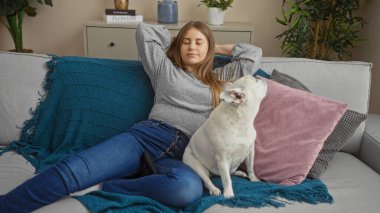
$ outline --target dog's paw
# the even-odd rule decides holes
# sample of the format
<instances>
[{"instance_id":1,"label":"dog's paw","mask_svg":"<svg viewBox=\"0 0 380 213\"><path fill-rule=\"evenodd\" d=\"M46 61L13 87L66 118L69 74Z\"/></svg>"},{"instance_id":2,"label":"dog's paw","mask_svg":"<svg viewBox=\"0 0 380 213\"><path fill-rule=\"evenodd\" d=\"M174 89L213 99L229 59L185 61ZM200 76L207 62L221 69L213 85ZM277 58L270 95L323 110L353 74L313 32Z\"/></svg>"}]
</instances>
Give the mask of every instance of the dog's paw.
<instances>
[{"instance_id":1,"label":"dog's paw","mask_svg":"<svg viewBox=\"0 0 380 213\"><path fill-rule=\"evenodd\" d=\"M254 181L259 181L261 180L257 178L254 174L249 174L251 175L248 175L249 180L253 182Z\"/></svg>"},{"instance_id":2,"label":"dog's paw","mask_svg":"<svg viewBox=\"0 0 380 213\"><path fill-rule=\"evenodd\" d=\"M234 194L232 190L225 190L223 194L225 198L228 198L226 199L234 197Z\"/></svg>"},{"instance_id":3,"label":"dog's paw","mask_svg":"<svg viewBox=\"0 0 380 213\"><path fill-rule=\"evenodd\" d=\"M210 195L214 195L217 196L221 194L221 190L215 187L211 188L213 189L209 189L209 191Z\"/></svg>"},{"instance_id":4,"label":"dog's paw","mask_svg":"<svg viewBox=\"0 0 380 213\"><path fill-rule=\"evenodd\" d=\"M247 178L248 176L245 172L238 170L240 171L235 171L234 174L235 175L240 177Z\"/></svg>"}]
</instances>

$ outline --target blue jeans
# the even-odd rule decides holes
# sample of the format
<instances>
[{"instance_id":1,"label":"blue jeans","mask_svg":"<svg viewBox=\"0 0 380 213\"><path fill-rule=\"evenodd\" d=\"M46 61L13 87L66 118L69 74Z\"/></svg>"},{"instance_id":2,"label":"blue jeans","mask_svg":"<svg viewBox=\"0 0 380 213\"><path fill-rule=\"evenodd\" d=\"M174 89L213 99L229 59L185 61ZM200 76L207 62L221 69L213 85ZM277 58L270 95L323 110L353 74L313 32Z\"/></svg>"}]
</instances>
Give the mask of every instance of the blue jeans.
<instances>
[{"instance_id":1,"label":"blue jeans","mask_svg":"<svg viewBox=\"0 0 380 213\"><path fill-rule=\"evenodd\" d=\"M102 190L110 192L122 193L130 195L139 195L148 197L169 206L180 208L186 207L201 198L203 190L201 179L193 170L182 162L182 156L189 139L185 134L173 127L162 122L154 120L148 120L136 124L125 133L116 136L97 145L73 155L61 161L17 187L7 194L0 197L0 212L29 212L56 201L62 197L102 182ZM145 149L149 153L159 174L130 178L138 174L141 166L141 157Z\"/></svg>"}]
</instances>

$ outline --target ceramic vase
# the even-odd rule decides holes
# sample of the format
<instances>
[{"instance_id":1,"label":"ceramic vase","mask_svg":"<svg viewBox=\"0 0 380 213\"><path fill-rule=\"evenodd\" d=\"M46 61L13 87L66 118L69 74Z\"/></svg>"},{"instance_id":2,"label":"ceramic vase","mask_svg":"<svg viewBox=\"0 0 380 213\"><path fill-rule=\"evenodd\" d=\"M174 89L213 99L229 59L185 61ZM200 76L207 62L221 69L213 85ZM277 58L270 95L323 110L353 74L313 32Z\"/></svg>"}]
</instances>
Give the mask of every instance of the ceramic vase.
<instances>
[{"instance_id":1,"label":"ceramic vase","mask_svg":"<svg viewBox=\"0 0 380 213\"><path fill-rule=\"evenodd\" d=\"M162 1L158 1L157 12L157 18L159 23L169 23L167 24L177 23L178 21L178 8L177 1L173 0L160 0Z\"/></svg>"}]
</instances>

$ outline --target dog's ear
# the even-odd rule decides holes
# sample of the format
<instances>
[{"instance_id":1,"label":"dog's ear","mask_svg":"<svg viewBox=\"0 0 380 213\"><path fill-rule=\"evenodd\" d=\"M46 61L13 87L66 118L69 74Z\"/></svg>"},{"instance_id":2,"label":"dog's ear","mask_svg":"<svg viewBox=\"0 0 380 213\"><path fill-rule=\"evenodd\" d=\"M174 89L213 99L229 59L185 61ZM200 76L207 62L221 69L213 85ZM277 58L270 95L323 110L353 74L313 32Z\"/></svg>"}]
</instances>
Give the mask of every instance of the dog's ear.
<instances>
[{"instance_id":1,"label":"dog's ear","mask_svg":"<svg viewBox=\"0 0 380 213\"><path fill-rule=\"evenodd\" d=\"M245 102L246 100L246 95L242 88L232 88L226 90L220 94L220 99L226 102L230 103L241 104Z\"/></svg>"}]
</instances>

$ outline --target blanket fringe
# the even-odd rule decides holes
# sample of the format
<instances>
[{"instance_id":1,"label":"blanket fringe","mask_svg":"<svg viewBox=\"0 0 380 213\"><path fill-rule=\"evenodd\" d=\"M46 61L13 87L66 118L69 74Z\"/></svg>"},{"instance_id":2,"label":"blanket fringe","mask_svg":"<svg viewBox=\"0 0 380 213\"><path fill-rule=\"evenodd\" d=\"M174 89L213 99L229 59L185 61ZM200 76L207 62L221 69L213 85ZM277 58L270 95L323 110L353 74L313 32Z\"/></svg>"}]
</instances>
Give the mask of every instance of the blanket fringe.
<instances>
[{"instance_id":1,"label":"blanket fringe","mask_svg":"<svg viewBox=\"0 0 380 213\"><path fill-rule=\"evenodd\" d=\"M238 207L243 208L254 207L259 208L267 206L277 207L283 207L291 201L300 202L304 202L312 204L325 203L333 203L333 198L328 192L327 186L318 179L313 180L309 179L304 180L302 184L298 184L293 186L287 186L263 182L255 182L248 184L240 179L239 177L232 177L234 185L234 191L241 193L232 199L223 199L217 203L231 207ZM220 178L215 178L213 181L217 187L221 188L222 184ZM285 199L278 199L283 198Z\"/></svg>"},{"instance_id":2,"label":"blanket fringe","mask_svg":"<svg viewBox=\"0 0 380 213\"><path fill-rule=\"evenodd\" d=\"M46 150L39 146L35 146L31 145L31 141L35 134L35 130L38 125L38 121L36 119L39 114L43 112L43 107L44 101L51 86L52 82L52 76L54 69L54 65L57 61L59 57L52 54L52 59L46 63L48 68L48 71L42 84L42 92L38 90L38 100L33 111L33 107L29 109L30 119L24 121L22 127L17 126L17 128L22 129L18 140L11 142L8 146L0 148L0 156L6 152L14 151L21 155L35 167L37 172L39 161L35 158L46 158L48 154Z\"/></svg>"},{"instance_id":3,"label":"blanket fringe","mask_svg":"<svg viewBox=\"0 0 380 213\"><path fill-rule=\"evenodd\" d=\"M287 186L274 184L263 182L251 182L246 179L234 176L232 179L235 196L229 199L225 199L223 195L217 196L210 196L206 189L200 200L193 204L183 209L177 209L168 207L146 197L126 195L101 191L94 191L84 195L74 197L84 205L92 212L106 212L110 213L123 212L143 212L147 211L151 212L196 213L201 213L213 205L218 204L234 208L249 208L274 207L276 208L283 207L294 202L303 202L312 204L325 203L333 203L333 198L329 193L325 184L318 179L307 179L300 184L292 186ZM213 178L213 182L217 187L221 188L221 182L220 178Z\"/></svg>"}]
</instances>

